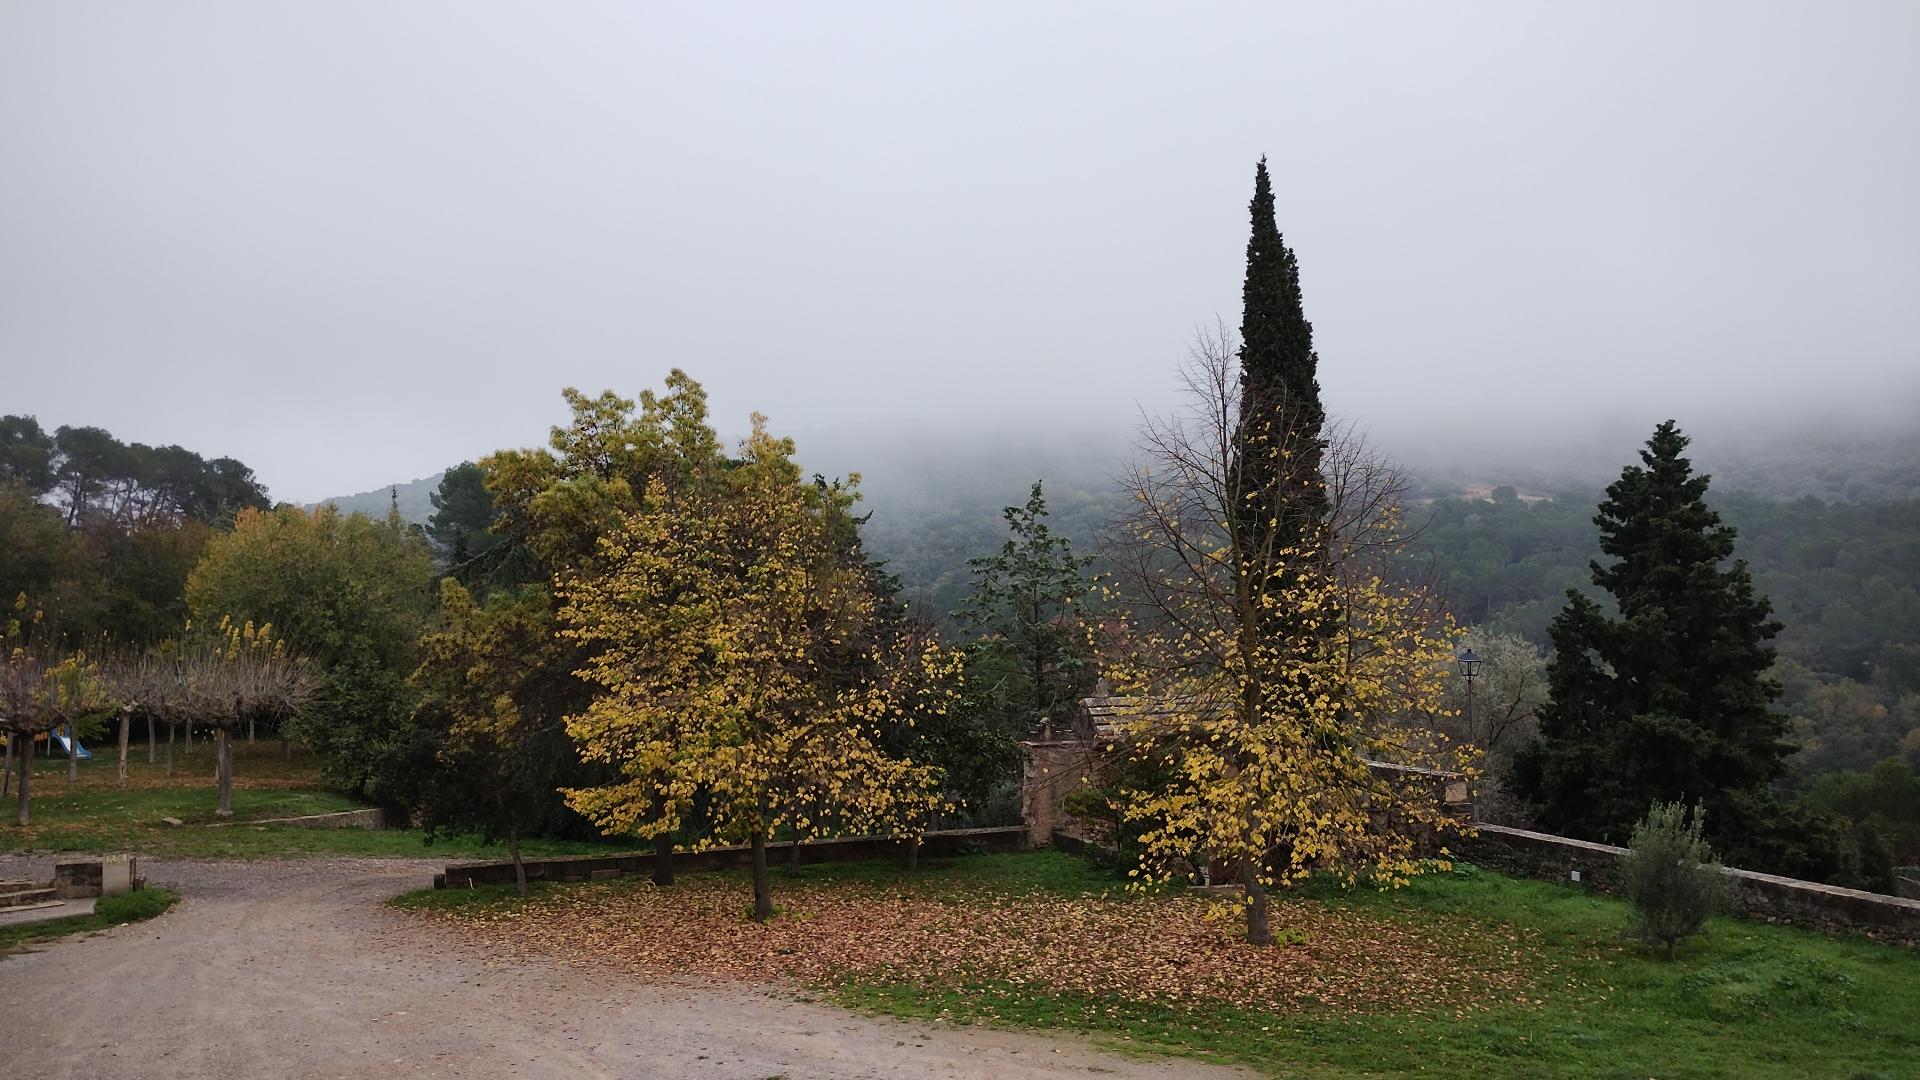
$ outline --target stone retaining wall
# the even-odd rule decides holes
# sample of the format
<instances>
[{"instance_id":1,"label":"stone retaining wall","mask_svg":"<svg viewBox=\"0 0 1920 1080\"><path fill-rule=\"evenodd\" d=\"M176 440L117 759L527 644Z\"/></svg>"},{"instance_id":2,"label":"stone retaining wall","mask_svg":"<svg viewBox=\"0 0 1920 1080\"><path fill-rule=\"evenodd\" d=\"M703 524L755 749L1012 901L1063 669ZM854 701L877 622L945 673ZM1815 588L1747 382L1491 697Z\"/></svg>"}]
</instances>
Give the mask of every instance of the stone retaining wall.
<instances>
[{"instance_id":1,"label":"stone retaining wall","mask_svg":"<svg viewBox=\"0 0 1920 1080\"><path fill-rule=\"evenodd\" d=\"M59 899L75 899L101 896L104 877L103 859L93 859L65 860L55 863L52 885Z\"/></svg>"},{"instance_id":2,"label":"stone retaining wall","mask_svg":"<svg viewBox=\"0 0 1920 1080\"><path fill-rule=\"evenodd\" d=\"M1920 947L1920 901L1730 868L1725 871L1735 881L1734 898L1740 914L1750 919L1860 933L1910 947ZM1575 880L1590 888L1611 893L1617 887L1618 865L1625 848L1503 826L1477 823L1478 836L1456 840L1451 846L1462 859L1512 875L1562 881Z\"/></svg>"},{"instance_id":3,"label":"stone retaining wall","mask_svg":"<svg viewBox=\"0 0 1920 1080\"><path fill-rule=\"evenodd\" d=\"M528 881L585 881L629 875L644 876L652 872L653 856L650 852L627 852L616 855L563 857L524 860ZM934 857L989 851L1013 851L1027 848L1028 831L1024 825L1007 827L936 831L924 835L920 855ZM804 864L906 857L906 842L887 837L854 837L801 842L798 860ZM512 862L449 864L443 874L435 876L435 887L464 888L488 884L512 884L515 879ZM751 848L746 846L732 846L674 853L675 872L745 867L751 864ZM789 844L769 844L768 862L782 866L794 856Z\"/></svg>"},{"instance_id":4,"label":"stone retaining wall","mask_svg":"<svg viewBox=\"0 0 1920 1080\"><path fill-rule=\"evenodd\" d=\"M97 857L67 858L55 861L51 887L60 900L122 895L140 887L143 879L139 878L138 857L128 854L112 854Z\"/></svg>"}]
</instances>

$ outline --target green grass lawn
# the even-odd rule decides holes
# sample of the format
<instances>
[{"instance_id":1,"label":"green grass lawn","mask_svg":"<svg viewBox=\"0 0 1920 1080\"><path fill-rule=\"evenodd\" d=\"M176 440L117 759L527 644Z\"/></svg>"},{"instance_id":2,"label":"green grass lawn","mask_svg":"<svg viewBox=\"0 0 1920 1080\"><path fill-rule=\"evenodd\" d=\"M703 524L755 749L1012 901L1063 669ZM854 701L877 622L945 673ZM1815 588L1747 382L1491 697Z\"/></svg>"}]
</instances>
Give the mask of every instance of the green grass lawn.
<instances>
[{"instance_id":1,"label":"green grass lawn","mask_svg":"<svg viewBox=\"0 0 1920 1080\"><path fill-rule=\"evenodd\" d=\"M1722 918L1671 962L1626 938L1626 906L1566 885L1520 880L1464 867L1389 893L1316 884L1305 891L1306 902L1457 938L1463 924L1489 931L1467 945L1466 969L1478 949L1488 964L1522 965L1532 982L1518 997L1478 1010L1351 1012L1315 1004L1279 1010L1140 1004L929 972L909 981L838 980L821 986L824 995L847 1006L902 1016L1081 1032L1114 1047L1242 1064L1271 1075L1317 1077L1419 1074L1482 1077L1883 1077L1920 1077L1920 954L1867 940ZM1009 895L1116 897L1120 884L1104 871L1062 854L1036 853L932 861L916 875L888 862L805 867L798 880L931 893L949 903L1005 904ZM524 902L509 887L419 892L398 899L396 905L515 926L527 921L506 917L523 904L549 904L579 889L583 908L643 884L616 882L593 885L538 885ZM731 871L721 879L744 893L745 879ZM775 903L786 877L775 874Z\"/></svg>"},{"instance_id":2,"label":"green grass lawn","mask_svg":"<svg viewBox=\"0 0 1920 1080\"><path fill-rule=\"evenodd\" d=\"M1041 993L1006 985L957 986L934 992L904 984L845 983L834 990L842 1003L897 1015L1075 1030L1117 1043L1246 1064L1275 1075L1325 1077L1414 1074L1490 1077L1775 1077L1920 1078L1920 954L1876 942L1731 919L1718 919L1672 963L1626 938L1626 905L1567 885L1521 880L1463 867L1460 873L1426 877L1395 893L1317 884L1307 894L1322 904L1360 907L1385 919L1415 923L1442 913L1513 925L1527 934L1527 962L1545 972L1529 1002L1456 1015L1271 1014L1229 1009L1165 1009Z\"/></svg>"},{"instance_id":3,"label":"green grass lawn","mask_svg":"<svg viewBox=\"0 0 1920 1080\"><path fill-rule=\"evenodd\" d=\"M251 825L250 821L359 809L363 805L325 787L313 756L298 752L284 760L278 742L236 743L232 821L223 823L216 817L217 795L212 744L197 741L192 755L176 745L172 776L167 775L164 744L159 749L160 761L149 765L144 745L136 746L129 756L129 780L125 787L118 784L115 751L109 746L94 747L95 760L80 763L78 781L68 785L65 759L35 758L30 826L15 826L13 794L0 801L0 853L39 853L129 851L156 857L252 858L313 855L403 856L457 859L505 859L504 845L485 844L472 837L441 838L427 846L420 830L309 829ZM607 845L529 840L522 848L528 856L606 853ZM163 823L169 817L183 821L182 827Z\"/></svg>"},{"instance_id":4,"label":"green grass lawn","mask_svg":"<svg viewBox=\"0 0 1920 1080\"><path fill-rule=\"evenodd\" d=\"M178 900L177 895L163 889L146 888L125 895L99 898L93 913L26 924L0 926L0 958L34 943L75 934L91 932L155 917L165 912Z\"/></svg>"}]
</instances>

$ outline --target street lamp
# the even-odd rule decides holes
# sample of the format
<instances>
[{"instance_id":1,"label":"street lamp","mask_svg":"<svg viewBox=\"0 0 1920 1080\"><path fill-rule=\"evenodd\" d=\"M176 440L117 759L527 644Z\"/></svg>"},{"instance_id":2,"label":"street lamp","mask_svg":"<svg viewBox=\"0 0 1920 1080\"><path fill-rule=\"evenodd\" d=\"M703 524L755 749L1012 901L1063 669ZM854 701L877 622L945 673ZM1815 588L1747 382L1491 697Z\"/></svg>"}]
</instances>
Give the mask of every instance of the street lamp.
<instances>
[{"instance_id":1,"label":"street lamp","mask_svg":"<svg viewBox=\"0 0 1920 1080\"><path fill-rule=\"evenodd\" d=\"M1481 660L1469 647L1457 657L1457 662L1466 682L1466 705L1465 714L1468 742L1473 742L1474 735L1473 714L1473 686Z\"/></svg>"}]
</instances>

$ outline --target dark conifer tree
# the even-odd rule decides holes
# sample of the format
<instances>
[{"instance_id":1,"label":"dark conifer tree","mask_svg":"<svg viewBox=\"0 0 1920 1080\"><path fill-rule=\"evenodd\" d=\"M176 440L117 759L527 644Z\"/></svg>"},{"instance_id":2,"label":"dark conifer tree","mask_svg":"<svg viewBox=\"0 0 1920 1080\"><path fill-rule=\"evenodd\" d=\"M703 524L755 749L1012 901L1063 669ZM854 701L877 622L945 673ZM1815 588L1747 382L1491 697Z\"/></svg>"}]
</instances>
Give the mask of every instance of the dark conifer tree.
<instances>
[{"instance_id":1,"label":"dark conifer tree","mask_svg":"<svg viewBox=\"0 0 1920 1080\"><path fill-rule=\"evenodd\" d=\"M1320 470L1325 414L1321 404L1311 323L1305 318L1297 259L1278 229L1269 174L1264 156L1257 165L1243 293L1239 451L1241 491L1247 492L1250 520L1268 522L1274 531L1259 527L1246 533L1281 548L1314 545L1329 506Z\"/></svg>"},{"instance_id":2,"label":"dark conifer tree","mask_svg":"<svg viewBox=\"0 0 1920 1080\"><path fill-rule=\"evenodd\" d=\"M1657 428L1641 455L1643 465L1626 467L1598 509L1602 551L1614 560L1610 567L1592 563L1593 581L1612 596L1619 615L1611 616L1593 599L1569 590L1568 606L1549 628L1555 649L1549 666L1550 703L1540 713L1540 738L1515 761L1515 791L1535 805L1543 825L1572 835L1621 842L1653 802L1705 803L1709 833L1729 855L1751 849L1778 815L1766 785L1783 773L1788 719L1772 706L1780 689L1767 675L1775 654L1768 642L1780 628L1767 599L1756 594L1745 562L1731 559L1736 535L1704 501L1710 478L1695 474L1683 452L1689 441L1670 420Z\"/></svg>"}]
</instances>

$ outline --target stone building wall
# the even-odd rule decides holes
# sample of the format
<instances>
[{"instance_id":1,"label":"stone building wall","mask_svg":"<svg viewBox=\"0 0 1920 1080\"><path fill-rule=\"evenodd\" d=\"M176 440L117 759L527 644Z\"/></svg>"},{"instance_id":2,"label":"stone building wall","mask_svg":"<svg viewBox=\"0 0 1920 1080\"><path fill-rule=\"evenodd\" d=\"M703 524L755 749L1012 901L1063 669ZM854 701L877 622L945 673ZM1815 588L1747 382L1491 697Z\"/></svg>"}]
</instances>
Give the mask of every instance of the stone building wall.
<instances>
[{"instance_id":1,"label":"stone building wall","mask_svg":"<svg viewBox=\"0 0 1920 1080\"><path fill-rule=\"evenodd\" d=\"M1062 801L1077 788L1104 785L1111 772L1111 760L1095 743L1081 740L1023 742L1022 813L1028 832L1030 847L1051 846L1056 830L1075 831L1073 818L1063 810Z\"/></svg>"}]
</instances>

